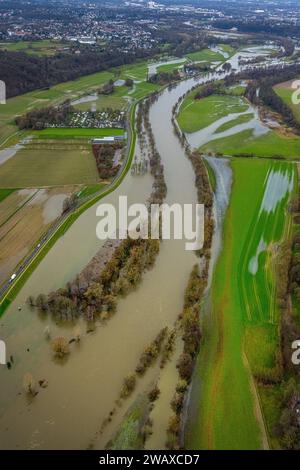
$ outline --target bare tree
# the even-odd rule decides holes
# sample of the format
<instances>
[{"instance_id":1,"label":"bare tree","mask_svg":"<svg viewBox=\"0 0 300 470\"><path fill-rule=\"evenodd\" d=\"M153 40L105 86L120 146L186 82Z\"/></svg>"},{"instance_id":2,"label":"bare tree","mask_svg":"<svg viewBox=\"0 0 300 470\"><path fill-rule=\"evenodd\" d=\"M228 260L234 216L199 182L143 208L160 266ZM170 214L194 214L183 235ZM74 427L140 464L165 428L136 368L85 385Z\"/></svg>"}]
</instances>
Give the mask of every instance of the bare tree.
<instances>
[{"instance_id":1,"label":"bare tree","mask_svg":"<svg viewBox=\"0 0 300 470\"><path fill-rule=\"evenodd\" d=\"M51 342L51 347L56 356L60 357L64 357L65 355L69 354L70 350L69 349L69 345L67 341L64 337L55 337Z\"/></svg>"}]
</instances>

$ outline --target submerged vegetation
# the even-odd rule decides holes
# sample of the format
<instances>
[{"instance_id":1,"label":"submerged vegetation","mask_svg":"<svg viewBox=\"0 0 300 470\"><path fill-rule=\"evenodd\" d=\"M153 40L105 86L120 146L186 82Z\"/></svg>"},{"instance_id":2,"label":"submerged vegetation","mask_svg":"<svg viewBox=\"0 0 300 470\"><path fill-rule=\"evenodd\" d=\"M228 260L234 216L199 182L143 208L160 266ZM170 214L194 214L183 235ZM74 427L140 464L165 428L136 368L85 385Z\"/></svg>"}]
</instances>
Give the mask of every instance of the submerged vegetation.
<instances>
[{"instance_id":1,"label":"submerged vegetation","mask_svg":"<svg viewBox=\"0 0 300 470\"><path fill-rule=\"evenodd\" d=\"M28 303L36 307L41 311L45 313L49 313L57 319L65 321L73 321L81 315L88 321L93 321L98 318L105 319L116 310L117 296L121 295L125 295L129 292L140 282L143 272L151 267L159 250L159 240L132 240L128 238L121 243L117 247L112 256L100 273L96 266L96 274L92 271L93 264L99 262L96 258L83 273L65 287L51 293L47 296L41 294L34 300L28 297Z\"/></svg>"}]
</instances>

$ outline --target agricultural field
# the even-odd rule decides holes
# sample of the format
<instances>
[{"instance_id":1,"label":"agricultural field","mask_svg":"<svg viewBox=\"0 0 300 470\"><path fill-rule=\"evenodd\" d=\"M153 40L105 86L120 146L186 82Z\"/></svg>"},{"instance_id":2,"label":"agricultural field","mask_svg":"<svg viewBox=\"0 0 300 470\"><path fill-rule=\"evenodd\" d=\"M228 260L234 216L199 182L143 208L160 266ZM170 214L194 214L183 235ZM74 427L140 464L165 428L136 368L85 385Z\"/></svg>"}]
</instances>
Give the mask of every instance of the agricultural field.
<instances>
[{"instance_id":1,"label":"agricultural field","mask_svg":"<svg viewBox=\"0 0 300 470\"><path fill-rule=\"evenodd\" d=\"M264 160L232 159L233 185L229 204L224 225L224 234L222 251L217 263L213 279L211 297L212 310L210 316L205 317L203 328L203 341L198 364L198 374L201 379L200 393L201 399L197 414L193 418L187 436L187 448L214 449L255 449L268 447L268 441L259 403L259 398L252 374L276 368L276 351L279 343L278 330L278 314L275 303L276 296L274 268L276 261L276 247L290 228L286 210L287 203L296 182L295 165L287 162ZM278 189L276 193L272 190L275 184Z\"/></svg>"},{"instance_id":2,"label":"agricultural field","mask_svg":"<svg viewBox=\"0 0 300 470\"><path fill-rule=\"evenodd\" d=\"M97 169L95 159L92 153L91 145L84 141L80 143L76 141L59 139L59 141L37 140L25 145L23 149L19 150L15 155L0 166L0 188L17 188L40 187L81 184L94 184L98 182L99 178Z\"/></svg>"},{"instance_id":3,"label":"agricultural field","mask_svg":"<svg viewBox=\"0 0 300 470\"><path fill-rule=\"evenodd\" d=\"M0 189L0 254L0 285L12 274L15 268L33 247L33 243L36 243L55 220L61 215L64 199L72 193L76 188L72 186L61 188L43 189L7 190Z\"/></svg>"},{"instance_id":4,"label":"agricultural field","mask_svg":"<svg viewBox=\"0 0 300 470\"><path fill-rule=\"evenodd\" d=\"M176 63L165 64L158 67L157 66L157 71L158 73L165 72L171 72L174 70L181 69L186 62L186 59L184 59L180 62Z\"/></svg>"},{"instance_id":5,"label":"agricultural field","mask_svg":"<svg viewBox=\"0 0 300 470\"><path fill-rule=\"evenodd\" d=\"M147 78L148 67L147 66L147 62L140 62L142 63L137 63L120 67L116 69L117 74L117 78L118 78L126 80L126 78L133 79L131 80L138 81L145 81Z\"/></svg>"},{"instance_id":6,"label":"agricultural field","mask_svg":"<svg viewBox=\"0 0 300 470\"><path fill-rule=\"evenodd\" d=\"M12 43L6 42L0 42L0 50L6 50L12 52L25 52L28 54L43 56L50 56L56 54L58 51L68 47L68 43L64 43L59 41L43 40L37 41L26 41L10 42Z\"/></svg>"},{"instance_id":7,"label":"agricultural field","mask_svg":"<svg viewBox=\"0 0 300 470\"><path fill-rule=\"evenodd\" d=\"M124 129L118 128L55 128L47 128L40 131L28 131L30 135L32 135L40 139L76 139L74 138L83 139L98 138L106 136L113 136L115 135L120 136L124 136Z\"/></svg>"},{"instance_id":8,"label":"agricultural field","mask_svg":"<svg viewBox=\"0 0 300 470\"><path fill-rule=\"evenodd\" d=\"M198 90L195 90L187 96L181 105L177 118L178 123L180 127L184 132L191 133L204 128L221 118L226 116L231 113L237 113L246 111L249 107L249 106L244 98L238 96L224 95L214 95L198 100L194 98Z\"/></svg>"},{"instance_id":9,"label":"agricultural field","mask_svg":"<svg viewBox=\"0 0 300 470\"><path fill-rule=\"evenodd\" d=\"M300 159L300 138L297 136L286 136L275 130L271 130L267 133L258 137L254 137L252 129L249 129L242 132L223 138L212 141L202 147L201 146L201 151L219 153L227 155L237 155L241 154L252 155L260 157L277 157L295 159Z\"/></svg>"},{"instance_id":10,"label":"agricultural field","mask_svg":"<svg viewBox=\"0 0 300 470\"><path fill-rule=\"evenodd\" d=\"M292 96L295 91L296 90L292 88L292 85L295 80L291 80L291 81L286 82L276 85L274 88L275 91L282 99L292 110L297 120L300 122L300 104L294 104L292 100ZM300 96L298 93L298 100Z\"/></svg>"},{"instance_id":11,"label":"agricultural field","mask_svg":"<svg viewBox=\"0 0 300 470\"><path fill-rule=\"evenodd\" d=\"M196 52L188 53L186 57L194 62L209 62L220 61L224 61L224 55L219 52L212 51L211 49L205 49Z\"/></svg>"}]
</instances>

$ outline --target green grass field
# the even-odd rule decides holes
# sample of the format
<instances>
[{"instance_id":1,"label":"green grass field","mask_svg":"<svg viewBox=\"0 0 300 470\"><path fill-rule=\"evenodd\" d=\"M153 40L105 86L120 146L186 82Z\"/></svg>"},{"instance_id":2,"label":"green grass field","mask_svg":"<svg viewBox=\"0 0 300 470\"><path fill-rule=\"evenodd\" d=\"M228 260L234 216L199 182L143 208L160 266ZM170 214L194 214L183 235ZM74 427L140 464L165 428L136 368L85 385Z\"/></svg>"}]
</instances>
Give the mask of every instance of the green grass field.
<instances>
[{"instance_id":1,"label":"green grass field","mask_svg":"<svg viewBox=\"0 0 300 470\"><path fill-rule=\"evenodd\" d=\"M275 91L292 110L297 120L300 122L300 104L294 104L292 100L292 96L295 91L291 86L292 85L292 81L287 84L281 84L274 87ZM299 99L299 95L298 93L298 97Z\"/></svg>"},{"instance_id":2,"label":"green grass field","mask_svg":"<svg viewBox=\"0 0 300 470\"><path fill-rule=\"evenodd\" d=\"M75 108L82 111L90 111L92 107L94 108L98 111L102 110L106 108L110 108L114 110L125 110L128 102L124 98L117 96L113 94L108 96L103 95L99 95L99 97L96 101L83 103L76 105Z\"/></svg>"},{"instance_id":3,"label":"green grass field","mask_svg":"<svg viewBox=\"0 0 300 470\"><path fill-rule=\"evenodd\" d=\"M110 108L116 110L124 110L128 106L128 102L126 98L130 89L125 86L115 87L113 94L107 95L103 95L99 94L97 99L92 102L87 102L74 105L76 109L84 111L91 110L91 107L96 108L96 110L101 110L106 108Z\"/></svg>"},{"instance_id":4,"label":"green grass field","mask_svg":"<svg viewBox=\"0 0 300 470\"><path fill-rule=\"evenodd\" d=\"M147 82L143 82L136 84L134 91L129 95L129 96L137 100L141 99L145 97L149 94L155 91L160 89L160 86L158 85Z\"/></svg>"},{"instance_id":5,"label":"green grass field","mask_svg":"<svg viewBox=\"0 0 300 470\"><path fill-rule=\"evenodd\" d=\"M187 56L190 60L198 62L199 61L213 62L216 61L223 61L224 57L221 53L215 52L210 49L204 49L199 51L187 54Z\"/></svg>"},{"instance_id":6,"label":"green grass field","mask_svg":"<svg viewBox=\"0 0 300 470\"><path fill-rule=\"evenodd\" d=\"M274 367L275 353L278 342L277 330L278 320L275 304L274 279L271 261L273 244L279 241L283 235L286 216L285 209L289 195L286 191L277 201L273 191L276 178L285 177L291 186L295 167L287 162L261 160L233 159L232 164L234 181L229 206L225 220L223 246L214 274L211 295L212 310L210 315L206 316L203 327L204 331L197 372L201 379L200 400L199 408L189 425L186 444L189 449L256 449L262 447L262 422L258 422L258 404L251 376L251 369L259 367ZM259 243L262 238L266 243L265 251L259 254ZM257 272L253 267L255 258L257 262ZM278 190L281 186L277 180Z\"/></svg>"},{"instance_id":7,"label":"green grass field","mask_svg":"<svg viewBox=\"0 0 300 470\"><path fill-rule=\"evenodd\" d=\"M182 61L177 63L169 64L165 64L158 67L157 66L157 71L158 73L165 72L171 72L174 70L176 70L183 67L183 66L186 61L186 59L182 59Z\"/></svg>"},{"instance_id":8,"label":"green grass field","mask_svg":"<svg viewBox=\"0 0 300 470\"><path fill-rule=\"evenodd\" d=\"M28 54L43 56L50 56L55 54L60 48L67 47L68 45L67 43L63 43L59 41L41 40L37 41L29 41L7 42L0 42L0 50L5 50L13 52L25 52Z\"/></svg>"},{"instance_id":9,"label":"green grass field","mask_svg":"<svg viewBox=\"0 0 300 470\"><path fill-rule=\"evenodd\" d=\"M207 48L202 50L187 54L187 58L193 61L204 61L208 63L214 62L216 61L220 61L224 62L225 58L222 53L215 51L212 50ZM229 56L231 56L237 51L232 46L225 44L220 44L218 47L224 52L229 54Z\"/></svg>"},{"instance_id":10,"label":"green grass field","mask_svg":"<svg viewBox=\"0 0 300 470\"><path fill-rule=\"evenodd\" d=\"M287 137L279 134L275 131L270 130L268 133L259 137L253 137L253 133L252 130L245 130L245 131L220 139L212 141L202 147L200 151L220 153L227 155L252 154L261 157L278 157L300 159L300 137Z\"/></svg>"},{"instance_id":11,"label":"green grass field","mask_svg":"<svg viewBox=\"0 0 300 470\"><path fill-rule=\"evenodd\" d=\"M233 55L236 51L236 49L230 45L228 44L220 44L219 46L223 51L228 53L229 55Z\"/></svg>"},{"instance_id":12,"label":"green grass field","mask_svg":"<svg viewBox=\"0 0 300 470\"><path fill-rule=\"evenodd\" d=\"M124 129L116 128L101 128L97 129L93 128L47 128L40 131L29 131L29 134L37 137L40 139L73 139L77 138L82 139L86 138L87 139L99 137L109 136L113 136L115 135L120 136L124 135Z\"/></svg>"},{"instance_id":13,"label":"green grass field","mask_svg":"<svg viewBox=\"0 0 300 470\"><path fill-rule=\"evenodd\" d=\"M244 95L246 88L245 86L241 85L235 85L237 86L232 86L227 89L228 93L238 96L240 96Z\"/></svg>"},{"instance_id":14,"label":"green grass field","mask_svg":"<svg viewBox=\"0 0 300 470\"><path fill-rule=\"evenodd\" d=\"M89 148L79 148L75 146L72 150L67 146L61 145L59 149L46 148L35 147L35 149L27 148L18 151L16 155L5 162L0 168L0 188L18 188L55 186L77 184L95 184L99 180L98 173L94 156Z\"/></svg>"},{"instance_id":15,"label":"green grass field","mask_svg":"<svg viewBox=\"0 0 300 470\"><path fill-rule=\"evenodd\" d=\"M12 189L0 189L0 202L1 202L5 199L16 190Z\"/></svg>"},{"instance_id":16,"label":"green grass field","mask_svg":"<svg viewBox=\"0 0 300 470\"><path fill-rule=\"evenodd\" d=\"M144 62L137 63L129 65L123 66L117 69L117 73L120 74L120 78L123 79L129 78L136 81L142 81L146 80L147 76L147 64L144 60Z\"/></svg>"},{"instance_id":17,"label":"green grass field","mask_svg":"<svg viewBox=\"0 0 300 470\"><path fill-rule=\"evenodd\" d=\"M252 113L247 113L249 114L242 115L237 118L223 124L216 130L216 133L220 133L232 128L240 124L246 123L250 121L254 116L254 114Z\"/></svg>"},{"instance_id":18,"label":"green grass field","mask_svg":"<svg viewBox=\"0 0 300 470\"><path fill-rule=\"evenodd\" d=\"M191 133L206 127L222 117L226 116L230 113L234 113L243 112L247 110L249 106L243 98L237 96L219 95L213 95L199 100L195 100L194 97L198 90L194 91L185 98L180 108L177 118L178 123L182 130L185 132Z\"/></svg>"}]
</instances>

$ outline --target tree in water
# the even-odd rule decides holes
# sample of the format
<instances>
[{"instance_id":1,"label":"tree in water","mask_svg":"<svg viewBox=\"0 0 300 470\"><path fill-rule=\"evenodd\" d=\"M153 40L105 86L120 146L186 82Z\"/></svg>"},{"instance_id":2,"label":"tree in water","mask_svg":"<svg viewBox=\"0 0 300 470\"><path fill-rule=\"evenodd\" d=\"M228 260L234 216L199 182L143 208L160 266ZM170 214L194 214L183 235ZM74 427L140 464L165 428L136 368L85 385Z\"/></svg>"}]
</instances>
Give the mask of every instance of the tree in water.
<instances>
[{"instance_id":1,"label":"tree in water","mask_svg":"<svg viewBox=\"0 0 300 470\"><path fill-rule=\"evenodd\" d=\"M36 384L32 374L28 373L27 372L24 376L23 381L23 387L26 393L27 393L33 396L36 394Z\"/></svg>"},{"instance_id":2,"label":"tree in water","mask_svg":"<svg viewBox=\"0 0 300 470\"><path fill-rule=\"evenodd\" d=\"M61 358L69 354L70 351L68 342L67 341L64 337L55 337L51 342L51 346L52 350L56 356L61 357Z\"/></svg>"}]
</instances>

